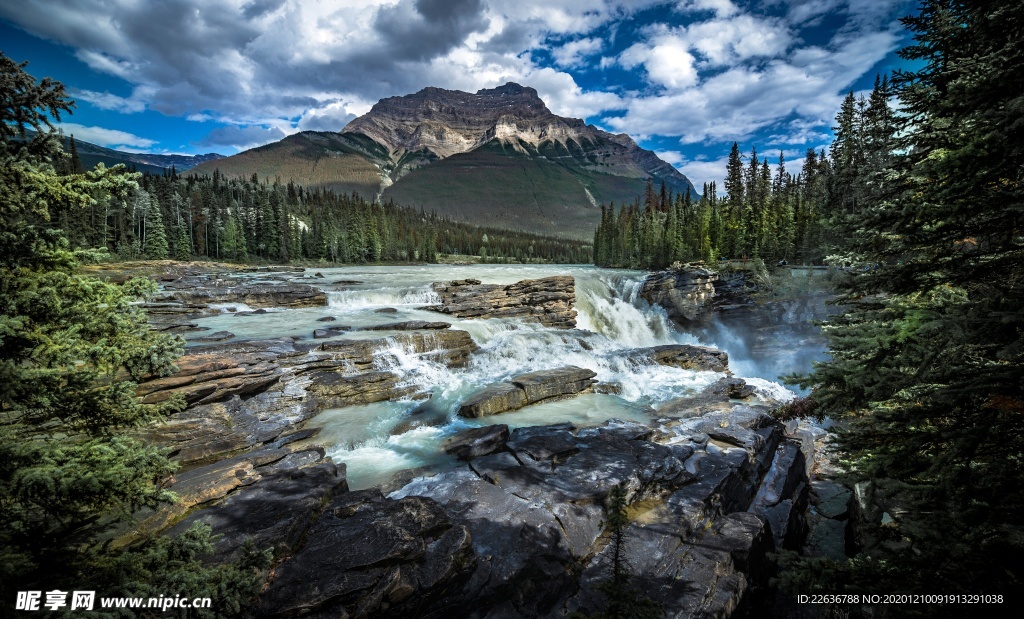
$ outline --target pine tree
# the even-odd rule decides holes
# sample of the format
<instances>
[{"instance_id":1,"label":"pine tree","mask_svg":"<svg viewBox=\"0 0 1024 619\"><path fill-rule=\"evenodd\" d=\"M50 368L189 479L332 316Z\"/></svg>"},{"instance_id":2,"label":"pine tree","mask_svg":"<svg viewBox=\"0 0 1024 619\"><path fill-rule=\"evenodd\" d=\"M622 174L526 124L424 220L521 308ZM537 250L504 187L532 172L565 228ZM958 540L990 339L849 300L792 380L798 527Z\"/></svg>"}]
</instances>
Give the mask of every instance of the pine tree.
<instances>
[{"instance_id":1,"label":"pine tree","mask_svg":"<svg viewBox=\"0 0 1024 619\"><path fill-rule=\"evenodd\" d=\"M143 248L143 252L148 258L160 260L168 258L169 250L167 238L162 216L159 204L150 200L149 205L145 213L145 240Z\"/></svg>"},{"instance_id":2,"label":"pine tree","mask_svg":"<svg viewBox=\"0 0 1024 619\"><path fill-rule=\"evenodd\" d=\"M892 165L880 176L885 180L874 203L844 225L848 259L872 266L849 281L844 299L851 309L829 327L832 360L821 365L807 379L817 410L848 425L837 442L850 462L849 481L865 483L860 493L894 519L867 532L891 541L868 549L866 558L839 568L837 577L877 592L1001 593L1018 590L1024 574L1024 469L1019 461L1024 449L1024 309L1024 178L1024 129L1019 111L1024 95L1024 16L1017 3L1005 0L973 3L925 0L919 15L904 20L916 40L900 54L920 68L895 74L893 83L906 123L895 140ZM836 592L837 582L826 582L821 588Z\"/></svg>"},{"instance_id":3,"label":"pine tree","mask_svg":"<svg viewBox=\"0 0 1024 619\"><path fill-rule=\"evenodd\" d=\"M73 174L79 174L83 173L83 166L78 151L75 139L73 133L70 136L70 172Z\"/></svg>"},{"instance_id":4,"label":"pine tree","mask_svg":"<svg viewBox=\"0 0 1024 619\"><path fill-rule=\"evenodd\" d=\"M135 396L136 382L146 375L167 375L182 348L182 340L152 331L135 301L157 291L154 282L139 278L120 285L77 274L77 258L52 222L54 212L87 209L97 192L124 199L136 188L135 175L102 167L85 174L59 175L53 164L64 156L52 124L72 108L62 85L46 78L38 83L19 65L0 53L0 91L6 94L0 107L0 301L0 407L5 421L0 426L0 596L9 605L19 590L80 586L84 575L110 592L165 587L163 592L202 595L212 592L219 600L251 596L259 582L247 568L231 574L192 561L179 573L180 562L159 558L161 547L192 559L209 544L209 531L194 530L189 539L165 540L116 554L97 537L104 525L121 521L141 506L155 506L171 497L156 483L174 470L163 453L128 436L131 429L180 407L177 398L161 404L144 404ZM186 590L176 587L184 575L207 585ZM161 582L147 581L157 571ZM26 140L26 127L37 132ZM143 566L145 556L154 560Z\"/></svg>"}]
</instances>

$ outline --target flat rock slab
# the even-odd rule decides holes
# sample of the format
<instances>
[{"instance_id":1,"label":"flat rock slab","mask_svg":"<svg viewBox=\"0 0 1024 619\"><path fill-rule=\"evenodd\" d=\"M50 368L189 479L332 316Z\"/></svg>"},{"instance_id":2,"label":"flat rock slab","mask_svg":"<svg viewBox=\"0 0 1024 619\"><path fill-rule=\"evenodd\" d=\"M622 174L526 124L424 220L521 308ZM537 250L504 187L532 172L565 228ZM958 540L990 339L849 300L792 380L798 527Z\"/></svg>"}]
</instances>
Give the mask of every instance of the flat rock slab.
<instances>
[{"instance_id":1,"label":"flat rock slab","mask_svg":"<svg viewBox=\"0 0 1024 619\"><path fill-rule=\"evenodd\" d=\"M373 331L396 330L406 331L411 330L439 330L451 328L451 323L445 322L417 321L404 321L363 327L358 329L362 331Z\"/></svg>"},{"instance_id":2,"label":"flat rock slab","mask_svg":"<svg viewBox=\"0 0 1024 619\"><path fill-rule=\"evenodd\" d=\"M490 385L469 396L460 406L459 415L472 418L481 417L515 410L527 405L555 398L569 397L592 390L596 373L591 370L574 366L565 367L517 375L506 381Z\"/></svg>"},{"instance_id":3,"label":"flat rock slab","mask_svg":"<svg viewBox=\"0 0 1024 619\"><path fill-rule=\"evenodd\" d=\"M532 280L525 280L509 285L483 284L479 280L468 279L434 283L432 287L441 299L440 304L423 308L465 318L513 317L528 321L535 321L547 326L569 329L575 328L576 321L574 277L568 276L555 276Z\"/></svg>"}]
</instances>

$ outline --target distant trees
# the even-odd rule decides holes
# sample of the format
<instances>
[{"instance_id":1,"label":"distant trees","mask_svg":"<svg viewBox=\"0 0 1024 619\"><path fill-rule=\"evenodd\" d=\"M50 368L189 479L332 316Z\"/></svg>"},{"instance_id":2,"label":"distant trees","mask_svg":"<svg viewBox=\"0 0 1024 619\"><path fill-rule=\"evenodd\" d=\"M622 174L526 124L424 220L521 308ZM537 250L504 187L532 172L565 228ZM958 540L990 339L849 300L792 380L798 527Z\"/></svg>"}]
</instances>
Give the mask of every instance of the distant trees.
<instances>
[{"instance_id":1,"label":"distant trees","mask_svg":"<svg viewBox=\"0 0 1024 619\"><path fill-rule=\"evenodd\" d=\"M756 258L767 261L792 260L815 264L840 251L846 240L836 233L840 217L855 216L879 196L878 176L894 156L895 116L889 104L892 94L888 79L879 77L869 100L858 99L850 92L837 116L836 137L828 154L808 149L802 169L795 175L787 171L781 151L774 169L753 147L745 164L738 143L732 145L725 171L725 197L719 197L715 183L705 184L701 197L653 191L650 181L643 197L616 210L614 205L602 206L602 217L594 239L595 264L601 266L655 269L680 261Z\"/></svg>"},{"instance_id":2,"label":"distant trees","mask_svg":"<svg viewBox=\"0 0 1024 619\"><path fill-rule=\"evenodd\" d=\"M147 175L139 178L139 188L117 205L101 196L86 216L63 217L60 224L75 247L104 247L125 257L193 259L288 261L313 260L340 263L436 261L438 253L475 255L485 246L487 262L524 262L534 260L567 263L586 263L592 260L590 243L513 231L476 227L392 204L374 204L354 195L339 195L329 191L308 191L296 184L268 184L256 178L227 180L217 172L212 176L183 178L173 171L160 175Z\"/></svg>"}]
</instances>

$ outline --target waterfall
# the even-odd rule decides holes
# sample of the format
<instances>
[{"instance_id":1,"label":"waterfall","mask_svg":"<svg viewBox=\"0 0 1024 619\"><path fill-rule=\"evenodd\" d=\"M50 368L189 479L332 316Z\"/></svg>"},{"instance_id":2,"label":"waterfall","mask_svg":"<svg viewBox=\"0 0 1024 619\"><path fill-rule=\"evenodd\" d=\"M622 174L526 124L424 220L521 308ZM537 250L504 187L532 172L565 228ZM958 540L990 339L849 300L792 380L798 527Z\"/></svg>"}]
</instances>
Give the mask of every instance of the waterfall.
<instances>
[{"instance_id":1,"label":"waterfall","mask_svg":"<svg viewBox=\"0 0 1024 619\"><path fill-rule=\"evenodd\" d=\"M667 344L718 344L736 359L730 366L739 376L754 377L747 364L749 346L743 334L722 329L699 337L677 327L662 308L650 305L639 296L646 274L589 267L485 266L472 267L364 267L360 269L322 269L329 307L286 310L237 318L226 314L200 319L202 323L272 338L284 334L308 338L326 314L335 319L329 323L352 328L336 337L380 337L380 332L358 331L361 327L408 320L446 321L469 334L479 347L465 368L450 368L396 338L383 338L374 358L374 370L395 373L411 394L405 399L324 411L309 423L323 429L315 440L328 446L328 454L348 466L349 484L356 489L384 483L394 474L411 468L448 466L455 462L440 449L444 440L466 427L498 423L516 427L567 421L579 425L592 425L613 418L643 421L656 414L652 408L667 400L694 394L722 377L721 373L692 371L657 364L631 350ZM512 318L490 319L463 319L418 309L441 302L431 286L431 282L470 277L490 283L505 283L558 274L571 274L575 278L577 329L557 329ZM461 404L473 391L518 374L562 367L570 364L595 371L598 382L616 386L617 395L592 394L561 401L540 403L520 410L482 419L461 419L456 413ZM749 379L757 394L776 401L789 399L793 393L769 379Z\"/></svg>"},{"instance_id":2,"label":"waterfall","mask_svg":"<svg viewBox=\"0 0 1024 619\"><path fill-rule=\"evenodd\" d=\"M616 274L600 273L576 277L577 311L577 324L579 328L598 333L625 348L633 348L678 343L696 343L696 338L680 333L672 324L664 310L658 307L652 307L638 296L645 278L643 274Z\"/></svg>"}]
</instances>

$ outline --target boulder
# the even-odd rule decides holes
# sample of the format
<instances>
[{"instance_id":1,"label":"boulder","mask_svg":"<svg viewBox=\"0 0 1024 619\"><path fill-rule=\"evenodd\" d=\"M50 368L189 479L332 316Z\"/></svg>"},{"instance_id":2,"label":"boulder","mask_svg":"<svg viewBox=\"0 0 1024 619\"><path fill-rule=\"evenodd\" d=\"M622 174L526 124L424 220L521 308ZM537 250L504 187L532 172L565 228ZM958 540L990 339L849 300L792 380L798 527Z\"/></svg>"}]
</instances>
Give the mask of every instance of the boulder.
<instances>
[{"instance_id":1,"label":"boulder","mask_svg":"<svg viewBox=\"0 0 1024 619\"><path fill-rule=\"evenodd\" d=\"M466 417L482 417L518 409L524 406L551 399L569 397L591 391L596 373L590 370L573 366L559 368L518 375L506 381L490 385L469 396L460 406L459 415Z\"/></svg>"},{"instance_id":2,"label":"boulder","mask_svg":"<svg viewBox=\"0 0 1024 619\"><path fill-rule=\"evenodd\" d=\"M441 299L441 304L422 308L464 318L516 317L524 320L538 322L547 326L570 329L575 327L575 290L573 276L555 276L533 280L525 280L509 285L481 284L479 280L469 279L435 283L432 287Z\"/></svg>"},{"instance_id":3,"label":"boulder","mask_svg":"<svg viewBox=\"0 0 1024 619\"><path fill-rule=\"evenodd\" d=\"M463 460L469 460L490 454L503 449L510 435L508 426L503 424L480 427L463 431L446 441L443 448L446 453L452 454Z\"/></svg>"},{"instance_id":4,"label":"boulder","mask_svg":"<svg viewBox=\"0 0 1024 619\"><path fill-rule=\"evenodd\" d=\"M313 339L324 339L336 336L340 333L352 330L351 326L333 326L313 330Z\"/></svg>"}]
</instances>

